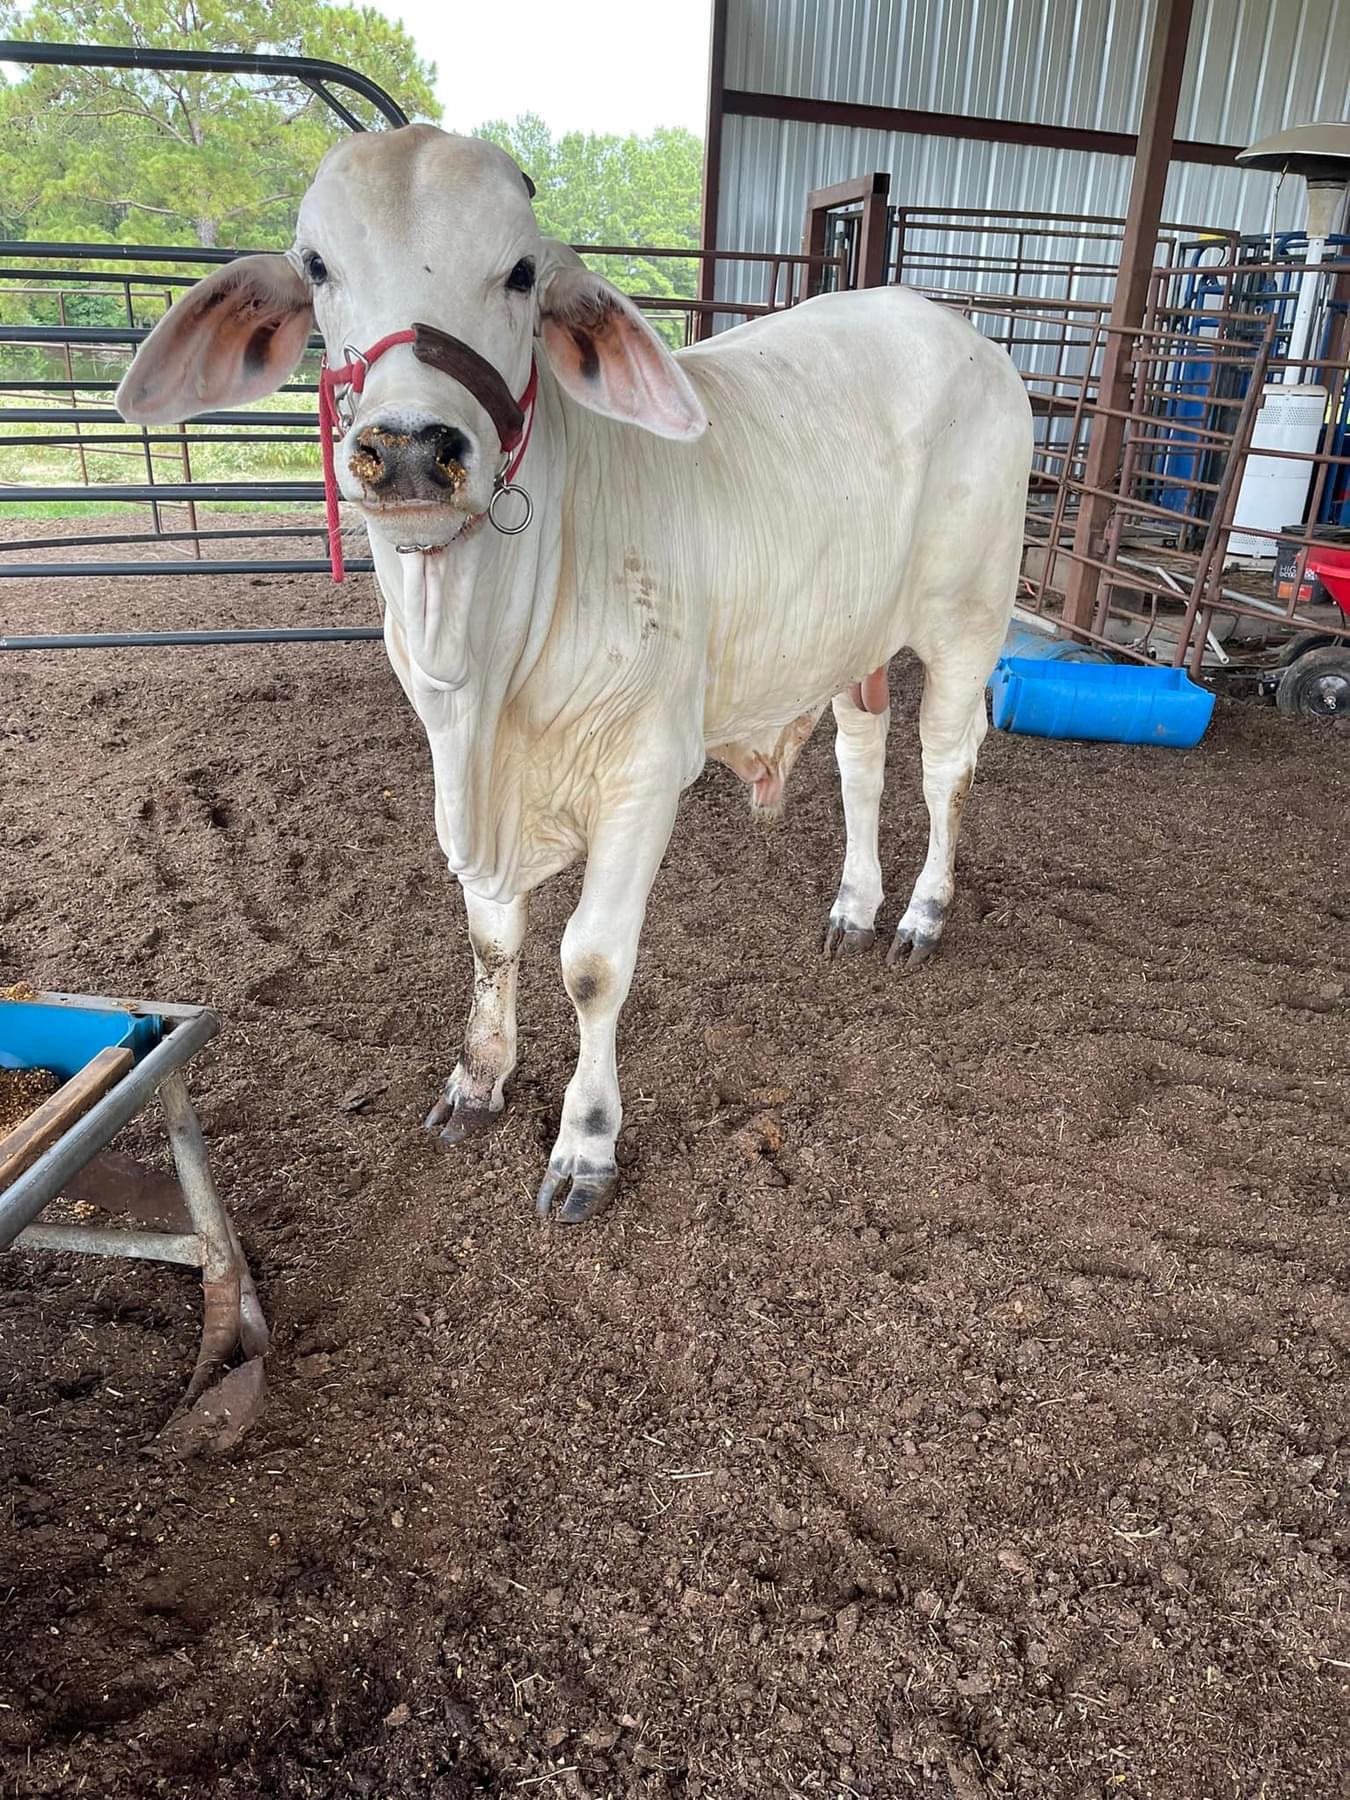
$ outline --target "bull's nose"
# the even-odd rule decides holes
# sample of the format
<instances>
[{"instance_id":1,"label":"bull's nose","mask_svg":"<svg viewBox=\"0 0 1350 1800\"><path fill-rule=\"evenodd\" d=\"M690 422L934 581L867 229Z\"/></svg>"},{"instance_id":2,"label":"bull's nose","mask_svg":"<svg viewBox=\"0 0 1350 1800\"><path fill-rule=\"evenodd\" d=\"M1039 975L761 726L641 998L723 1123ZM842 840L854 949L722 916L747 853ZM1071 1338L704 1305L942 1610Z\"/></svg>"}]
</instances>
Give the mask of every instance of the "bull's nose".
<instances>
[{"instance_id":1,"label":"bull's nose","mask_svg":"<svg viewBox=\"0 0 1350 1800\"><path fill-rule=\"evenodd\" d=\"M457 492L466 478L465 463L471 452L471 443L462 430L436 422L412 429L376 422L360 430L347 462L369 496L384 502L396 500L448 501Z\"/></svg>"}]
</instances>

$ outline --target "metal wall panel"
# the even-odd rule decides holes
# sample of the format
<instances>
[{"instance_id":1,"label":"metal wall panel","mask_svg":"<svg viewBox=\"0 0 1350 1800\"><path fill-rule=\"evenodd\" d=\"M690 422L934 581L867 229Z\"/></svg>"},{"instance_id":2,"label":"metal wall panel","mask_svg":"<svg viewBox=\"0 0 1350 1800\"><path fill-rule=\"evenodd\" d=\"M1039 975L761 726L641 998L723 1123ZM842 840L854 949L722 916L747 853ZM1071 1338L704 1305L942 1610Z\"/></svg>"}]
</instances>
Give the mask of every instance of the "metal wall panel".
<instances>
[{"instance_id":1,"label":"metal wall panel","mask_svg":"<svg viewBox=\"0 0 1350 1800\"><path fill-rule=\"evenodd\" d=\"M726 86L771 93L981 115L1105 130L1133 131L1138 119L1152 5L1146 0L728 0ZM1312 117L1342 118L1350 98L1350 0L1197 0L1177 135L1240 144Z\"/></svg>"},{"instance_id":2,"label":"metal wall panel","mask_svg":"<svg viewBox=\"0 0 1350 1800\"><path fill-rule=\"evenodd\" d=\"M1137 127L1152 6L1132 0L728 0L727 87L1128 132ZM724 126L719 242L742 250L799 250L805 197L810 189L880 169L891 171L893 203L1121 215L1126 203L1131 163L1126 158L727 116ZM1297 122L1350 117L1350 0L1197 0L1177 136L1242 145ZM1180 162L1170 172L1164 216L1189 224L1254 232L1267 229L1273 184L1269 175ZM1278 221L1286 230L1299 224L1301 199L1292 181L1285 190ZM719 295L753 300L747 277L730 274Z\"/></svg>"}]
</instances>

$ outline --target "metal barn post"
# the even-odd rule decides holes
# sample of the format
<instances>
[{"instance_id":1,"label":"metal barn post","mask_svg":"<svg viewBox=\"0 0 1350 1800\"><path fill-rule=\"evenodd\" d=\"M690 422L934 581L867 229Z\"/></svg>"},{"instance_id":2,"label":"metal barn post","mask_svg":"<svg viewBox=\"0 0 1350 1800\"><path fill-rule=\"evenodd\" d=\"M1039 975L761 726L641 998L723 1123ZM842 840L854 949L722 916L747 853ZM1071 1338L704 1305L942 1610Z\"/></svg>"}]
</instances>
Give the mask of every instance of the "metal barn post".
<instances>
[{"instance_id":1,"label":"metal barn post","mask_svg":"<svg viewBox=\"0 0 1350 1800\"><path fill-rule=\"evenodd\" d=\"M719 225L723 118L723 94L725 74L728 0L713 0L710 41L709 81L701 214L701 248L704 253L700 263L698 296L703 308L695 326L695 339L701 341L711 336L713 323L711 304L716 300L716 260L710 253L716 249Z\"/></svg>"},{"instance_id":2,"label":"metal barn post","mask_svg":"<svg viewBox=\"0 0 1350 1800\"><path fill-rule=\"evenodd\" d=\"M1157 0L1143 105L1116 288L1110 314L1099 388L1099 412L1094 420L1085 473L1085 487L1099 491L1085 494L1077 517L1071 568L1067 577L1063 621L1068 628L1089 629L1096 610L1107 524L1113 505L1113 494L1120 467L1133 366L1131 332L1143 324L1162 211L1188 43L1193 0Z\"/></svg>"}]
</instances>

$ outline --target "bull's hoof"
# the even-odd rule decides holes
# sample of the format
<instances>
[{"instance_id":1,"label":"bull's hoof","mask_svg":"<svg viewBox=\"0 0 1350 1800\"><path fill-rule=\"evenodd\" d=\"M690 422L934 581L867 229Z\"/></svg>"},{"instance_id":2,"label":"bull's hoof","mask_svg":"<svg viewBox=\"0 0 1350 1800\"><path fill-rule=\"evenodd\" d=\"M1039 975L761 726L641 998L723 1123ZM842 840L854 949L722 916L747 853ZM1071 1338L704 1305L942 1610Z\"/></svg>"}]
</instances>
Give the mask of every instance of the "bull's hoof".
<instances>
[{"instance_id":1,"label":"bull's hoof","mask_svg":"<svg viewBox=\"0 0 1350 1800\"><path fill-rule=\"evenodd\" d=\"M931 960L938 950L941 940L940 936L913 932L898 927L886 956L886 962L889 967L897 967L903 962L906 969L912 971L921 967Z\"/></svg>"},{"instance_id":2,"label":"bull's hoof","mask_svg":"<svg viewBox=\"0 0 1350 1800\"><path fill-rule=\"evenodd\" d=\"M448 1148L455 1147L492 1129L501 1116L501 1110L467 1103L460 1097L447 1094L438 1099L424 1121L424 1129L434 1134L440 1144Z\"/></svg>"},{"instance_id":3,"label":"bull's hoof","mask_svg":"<svg viewBox=\"0 0 1350 1800\"><path fill-rule=\"evenodd\" d=\"M903 961L908 970L915 970L927 963L938 952L948 907L936 901L912 899L897 928L886 958L888 967L896 967Z\"/></svg>"},{"instance_id":4,"label":"bull's hoof","mask_svg":"<svg viewBox=\"0 0 1350 1800\"><path fill-rule=\"evenodd\" d=\"M593 1164L580 1159L566 1158L552 1160L538 1192L536 1205L539 1215L566 1224L584 1223L598 1216L612 1200L618 1186L618 1170L613 1164ZM561 1204L555 1211L555 1203L565 1194Z\"/></svg>"},{"instance_id":5,"label":"bull's hoof","mask_svg":"<svg viewBox=\"0 0 1350 1800\"><path fill-rule=\"evenodd\" d=\"M832 916L825 936L823 950L825 959L831 961L848 956L863 954L873 949L876 941L876 932L868 927L855 926L845 919L837 919Z\"/></svg>"}]
</instances>

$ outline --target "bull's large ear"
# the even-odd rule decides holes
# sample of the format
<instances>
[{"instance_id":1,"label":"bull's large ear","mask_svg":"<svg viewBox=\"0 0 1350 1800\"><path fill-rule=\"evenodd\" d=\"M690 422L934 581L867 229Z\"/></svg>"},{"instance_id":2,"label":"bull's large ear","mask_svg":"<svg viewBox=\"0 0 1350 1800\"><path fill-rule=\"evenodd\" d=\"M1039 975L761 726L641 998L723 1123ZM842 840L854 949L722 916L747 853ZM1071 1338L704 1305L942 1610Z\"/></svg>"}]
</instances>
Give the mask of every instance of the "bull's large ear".
<instances>
[{"instance_id":1,"label":"bull's large ear","mask_svg":"<svg viewBox=\"0 0 1350 1800\"><path fill-rule=\"evenodd\" d=\"M200 413L242 405L276 391L298 363L313 324L309 286L285 257L276 253L244 256L212 273L178 300L145 340L117 391L115 403L124 420L150 424L178 422Z\"/></svg>"},{"instance_id":2,"label":"bull's large ear","mask_svg":"<svg viewBox=\"0 0 1350 1800\"><path fill-rule=\"evenodd\" d=\"M707 415L689 379L634 306L619 290L591 272L566 245L546 243L546 264L540 281L539 330L553 373L570 396L591 410L671 439L696 440L708 427Z\"/></svg>"}]
</instances>

